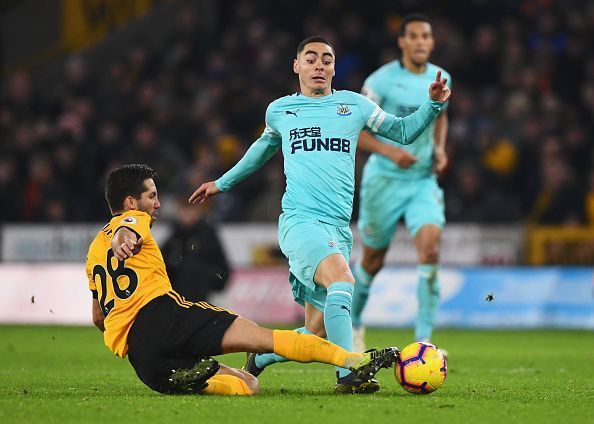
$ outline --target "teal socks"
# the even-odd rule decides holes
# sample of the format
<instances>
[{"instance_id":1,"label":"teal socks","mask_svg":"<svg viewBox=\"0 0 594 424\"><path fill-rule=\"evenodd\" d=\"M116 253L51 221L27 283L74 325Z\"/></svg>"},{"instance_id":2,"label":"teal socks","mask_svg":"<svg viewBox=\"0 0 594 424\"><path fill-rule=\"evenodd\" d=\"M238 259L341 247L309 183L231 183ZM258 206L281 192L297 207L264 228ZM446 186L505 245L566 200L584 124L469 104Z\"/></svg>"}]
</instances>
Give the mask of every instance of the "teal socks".
<instances>
[{"instance_id":1,"label":"teal socks","mask_svg":"<svg viewBox=\"0 0 594 424\"><path fill-rule=\"evenodd\" d=\"M347 282L334 282L328 286L324 314L324 322L328 340L337 345L349 351L353 350L351 311L354 284ZM337 367L338 374L339 378L346 376L350 371L346 369Z\"/></svg>"},{"instance_id":2,"label":"teal socks","mask_svg":"<svg viewBox=\"0 0 594 424\"><path fill-rule=\"evenodd\" d=\"M440 287L437 275L438 265L434 264L421 264L417 266L417 271L419 279L417 288L418 308L418 313L415 328L415 340L420 341L430 341L432 334L434 323L440 303Z\"/></svg>"},{"instance_id":3,"label":"teal socks","mask_svg":"<svg viewBox=\"0 0 594 424\"><path fill-rule=\"evenodd\" d=\"M352 325L358 328L361 324L361 316L367 301L374 276L366 272L364 268L362 267L360 262L357 262L352 268L352 272L355 279L355 283L354 290L351 313Z\"/></svg>"},{"instance_id":4,"label":"teal socks","mask_svg":"<svg viewBox=\"0 0 594 424\"><path fill-rule=\"evenodd\" d=\"M353 350L352 341L352 324L350 315L354 285L348 282L335 282L328 287L327 292L324 314L324 323L329 342L330 341L340 346L349 351ZM275 363L284 362L289 360L279 355L272 353L256 354L255 363L258 368L264 368ZM349 370L337 367L339 378L349 374ZM312 334L304 327L293 330L303 334Z\"/></svg>"}]
</instances>

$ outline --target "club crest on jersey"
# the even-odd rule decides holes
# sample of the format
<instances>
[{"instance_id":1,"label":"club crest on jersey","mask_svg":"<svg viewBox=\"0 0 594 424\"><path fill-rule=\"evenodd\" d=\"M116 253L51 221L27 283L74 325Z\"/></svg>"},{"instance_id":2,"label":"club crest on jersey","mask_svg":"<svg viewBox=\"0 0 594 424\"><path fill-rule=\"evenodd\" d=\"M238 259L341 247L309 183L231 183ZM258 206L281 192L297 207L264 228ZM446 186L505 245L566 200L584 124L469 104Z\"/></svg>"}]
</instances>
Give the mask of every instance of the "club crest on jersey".
<instances>
[{"instance_id":1,"label":"club crest on jersey","mask_svg":"<svg viewBox=\"0 0 594 424\"><path fill-rule=\"evenodd\" d=\"M125 218L121 221L124 223L131 224L136 224L138 222L136 218L130 216Z\"/></svg>"},{"instance_id":2,"label":"club crest on jersey","mask_svg":"<svg viewBox=\"0 0 594 424\"><path fill-rule=\"evenodd\" d=\"M347 116L352 114L351 110L350 109L347 105L342 105L342 104L337 107L337 114L340 116Z\"/></svg>"}]
</instances>

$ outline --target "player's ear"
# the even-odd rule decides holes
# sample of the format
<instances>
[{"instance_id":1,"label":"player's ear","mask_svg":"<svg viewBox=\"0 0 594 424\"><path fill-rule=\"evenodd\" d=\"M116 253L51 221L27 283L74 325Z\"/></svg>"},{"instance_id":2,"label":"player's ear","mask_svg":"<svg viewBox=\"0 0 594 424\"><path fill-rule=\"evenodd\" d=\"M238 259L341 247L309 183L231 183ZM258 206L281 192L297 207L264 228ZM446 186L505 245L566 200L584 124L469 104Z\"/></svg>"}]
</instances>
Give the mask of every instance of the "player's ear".
<instances>
[{"instance_id":1,"label":"player's ear","mask_svg":"<svg viewBox=\"0 0 594 424\"><path fill-rule=\"evenodd\" d=\"M295 74L299 74L299 70L298 61L297 59L294 59L293 66L293 70Z\"/></svg>"},{"instance_id":2,"label":"player's ear","mask_svg":"<svg viewBox=\"0 0 594 424\"><path fill-rule=\"evenodd\" d=\"M124 208L124 212L130 210L136 210L137 208L137 201L133 196L129 195L124 199L124 205L123 203Z\"/></svg>"},{"instance_id":3,"label":"player's ear","mask_svg":"<svg viewBox=\"0 0 594 424\"><path fill-rule=\"evenodd\" d=\"M402 36L399 36L397 39L397 43L400 49L403 49L403 41L404 41Z\"/></svg>"}]
</instances>

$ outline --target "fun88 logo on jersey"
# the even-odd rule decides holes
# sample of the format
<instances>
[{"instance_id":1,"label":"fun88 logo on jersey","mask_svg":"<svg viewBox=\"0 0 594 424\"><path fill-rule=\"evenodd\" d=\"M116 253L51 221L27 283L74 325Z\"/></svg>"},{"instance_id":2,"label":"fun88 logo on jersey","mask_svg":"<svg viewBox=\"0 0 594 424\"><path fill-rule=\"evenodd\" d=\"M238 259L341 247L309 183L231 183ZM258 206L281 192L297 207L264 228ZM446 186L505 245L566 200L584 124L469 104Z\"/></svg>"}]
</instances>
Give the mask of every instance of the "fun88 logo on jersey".
<instances>
[{"instance_id":1,"label":"fun88 logo on jersey","mask_svg":"<svg viewBox=\"0 0 594 424\"><path fill-rule=\"evenodd\" d=\"M291 143L291 154L295 153L299 150L303 150L304 152L319 151L323 150L337 152L350 153L350 140L336 137L331 137L321 138L321 127L310 127L308 128L297 128L290 130L289 134Z\"/></svg>"}]
</instances>

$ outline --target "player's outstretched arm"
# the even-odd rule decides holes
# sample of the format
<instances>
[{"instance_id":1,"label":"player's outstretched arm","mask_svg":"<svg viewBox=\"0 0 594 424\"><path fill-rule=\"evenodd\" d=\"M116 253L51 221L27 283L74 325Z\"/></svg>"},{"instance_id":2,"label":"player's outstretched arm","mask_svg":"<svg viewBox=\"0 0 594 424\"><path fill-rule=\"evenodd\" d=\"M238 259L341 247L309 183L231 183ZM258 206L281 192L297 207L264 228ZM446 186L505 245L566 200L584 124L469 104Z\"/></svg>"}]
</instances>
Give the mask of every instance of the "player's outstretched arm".
<instances>
[{"instance_id":1,"label":"player's outstretched arm","mask_svg":"<svg viewBox=\"0 0 594 424\"><path fill-rule=\"evenodd\" d=\"M189 203L195 204L196 203L202 203L208 198L217 194L221 193L221 191L216 185L214 181L209 181L211 182L204 183L197 189L193 193L189 199Z\"/></svg>"},{"instance_id":2,"label":"player's outstretched arm","mask_svg":"<svg viewBox=\"0 0 594 424\"><path fill-rule=\"evenodd\" d=\"M441 79L441 71L439 71L434 82L430 85L429 90L430 100L425 102L413 113L404 118L399 118L380 110L373 114L368 125L372 130L385 137L402 144L410 144L415 141L418 137L431 123L440 112L443 105L449 98L451 94L450 88L446 85L447 79ZM391 125L381 125L385 122L391 122Z\"/></svg>"},{"instance_id":3,"label":"player's outstretched arm","mask_svg":"<svg viewBox=\"0 0 594 424\"><path fill-rule=\"evenodd\" d=\"M277 152L280 146L280 140L270 136L265 129L264 134L252 144L246 153L238 163L217 180L205 183L198 188L189 198L189 203L201 203L209 197L219 193L227 191L247 177L255 172Z\"/></svg>"}]
</instances>

